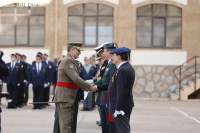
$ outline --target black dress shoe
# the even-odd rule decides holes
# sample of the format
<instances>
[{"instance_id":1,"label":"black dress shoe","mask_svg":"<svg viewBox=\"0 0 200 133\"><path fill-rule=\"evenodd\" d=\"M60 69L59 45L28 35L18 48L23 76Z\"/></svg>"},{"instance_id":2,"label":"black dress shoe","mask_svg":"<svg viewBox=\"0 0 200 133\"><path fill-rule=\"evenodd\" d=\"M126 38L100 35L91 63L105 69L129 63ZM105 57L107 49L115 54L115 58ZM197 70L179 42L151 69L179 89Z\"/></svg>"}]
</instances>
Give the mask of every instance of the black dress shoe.
<instances>
[{"instance_id":1,"label":"black dress shoe","mask_svg":"<svg viewBox=\"0 0 200 133\"><path fill-rule=\"evenodd\" d=\"M46 106L45 105L41 105L40 107L39 105L40 109L46 108Z\"/></svg>"},{"instance_id":2,"label":"black dress shoe","mask_svg":"<svg viewBox=\"0 0 200 133\"><path fill-rule=\"evenodd\" d=\"M16 109L18 107L14 106L8 106L7 109Z\"/></svg>"},{"instance_id":3,"label":"black dress shoe","mask_svg":"<svg viewBox=\"0 0 200 133\"><path fill-rule=\"evenodd\" d=\"M50 104L46 104L46 106L52 106Z\"/></svg>"},{"instance_id":4,"label":"black dress shoe","mask_svg":"<svg viewBox=\"0 0 200 133\"><path fill-rule=\"evenodd\" d=\"M39 107L35 106L31 109L39 109Z\"/></svg>"},{"instance_id":5,"label":"black dress shoe","mask_svg":"<svg viewBox=\"0 0 200 133\"><path fill-rule=\"evenodd\" d=\"M101 126L101 121L96 121L96 124L99 126Z\"/></svg>"},{"instance_id":6,"label":"black dress shoe","mask_svg":"<svg viewBox=\"0 0 200 133\"><path fill-rule=\"evenodd\" d=\"M35 107L31 108L34 109L38 109Z\"/></svg>"},{"instance_id":7,"label":"black dress shoe","mask_svg":"<svg viewBox=\"0 0 200 133\"><path fill-rule=\"evenodd\" d=\"M22 108L24 107L24 104L22 104L17 107Z\"/></svg>"}]
</instances>

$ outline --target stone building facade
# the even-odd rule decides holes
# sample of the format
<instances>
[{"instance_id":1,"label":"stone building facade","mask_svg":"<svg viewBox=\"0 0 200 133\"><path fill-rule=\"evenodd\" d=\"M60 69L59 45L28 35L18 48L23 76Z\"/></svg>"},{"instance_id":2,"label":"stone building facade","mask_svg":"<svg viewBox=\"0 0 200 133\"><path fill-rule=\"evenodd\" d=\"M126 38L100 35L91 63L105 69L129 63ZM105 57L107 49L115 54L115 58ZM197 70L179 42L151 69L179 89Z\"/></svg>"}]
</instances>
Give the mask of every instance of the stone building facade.
<instances>
[{"instance_id":1,"label":"stone building facade","mask_svg":"<svg viewBox=\"0 0 200 133\"><path fill-rule=\"evenodd\" d=\"M36 8L44 8L44 14L40 14L35 16L41 16L31 23L32 17L29 12L34 12L29 7L28 11L29 15L27 28L28 32L23 31L27 29L21 21L19 25L22 25L22 31L19 30L19 36L21 35L28 34L26 43L22 46L18 41L24 42L23 38L18 38L18 21L14 23L14 43L11 45L5 45L1 43L7 40L2 41L1 36L10 38L11 33L2 31L0 34L0 48L6 52L5 60L9 60L9 54L15 51L26 53L30 61L34 59L34 54L38 51L47 52L53 58L60 56L65 53L66 44L71 41L79 41L85 44L84 51L81 59L86 55L91 55L95 53L93 49L96 46L105 41L112 41L116 42L121 46L126 46L133 50L132 53L131 63L135 66L137 78L134 90L135 95L139 97L164 98L171 98L171 94L175 94L178 95L178 83L173 71L175 67L181 64L191 57L200 55L200 1L198 0L48 0L50 1ZM5 7L9 7L10 3L1 7L2 11ZM3 11L0 13L2 20L5 15ZM1 21L2 24L7 24L8 28L10 23ZM16 13L20 7L14 7ZM39 43L36 41L42 39L44 40ZM33 46L30 44L33 40ZM14 15L16 19L18 15ZM9 14L8 16L13 16Z\"/></svg>"}]
</instances>

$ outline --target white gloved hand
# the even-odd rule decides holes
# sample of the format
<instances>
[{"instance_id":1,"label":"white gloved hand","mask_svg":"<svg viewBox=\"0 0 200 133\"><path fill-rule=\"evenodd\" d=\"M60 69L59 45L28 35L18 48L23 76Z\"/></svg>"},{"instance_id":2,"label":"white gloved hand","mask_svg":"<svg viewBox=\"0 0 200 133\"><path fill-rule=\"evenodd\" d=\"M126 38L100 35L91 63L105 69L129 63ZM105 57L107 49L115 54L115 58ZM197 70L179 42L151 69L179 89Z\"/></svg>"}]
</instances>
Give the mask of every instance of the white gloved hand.
<instances>
[{"instance_id":1,"label":"white gloved hand","mask_svg":"<svg viewBox=\"0 0 200 133\"><path fill-rule=\"evenodd\" d=\"M20 83L18 83L17 86L20 86Z\"/></svg>"},{"instance_id":2,"label":"white gloved hand","mask_svg":"<svg viewBox=\"0 0 200 133\"><path fill-rule=\"evenodd\" d=\"M45 88L48 87L48 83L45 83L44 86Z\"/></svg>"},{"instance_id":3,"label":"white gloved hand","mask_svg":"<svg viewBox=\"0 0 200 133\"><path fill-rule=\"evenodd\" d=\"M124 116L125 115L124 111L120 110L122 111L117 111L116 109L113 115L115 119L118 115L120 115Z\"/></svg>"},{"instance_id":4,"label":"white gloved hand","mask_svg":"<svg viewBox=\"0 0 200 133\"><path fill-rule=\"evenodd\" d=\"M85 101L87 97L89 93L90 92L85 91L84 92L84 99Z\"/></svg>"},{"instance_id":5,"label":"white gloved hand","mask_svg":"<svg viewBox=\"0 0 200 133\"><path fill-rule=\"evenodd\" d=\"M3 86L7 86L7 83L5 82L2 83Z\"/></svg>"},{"instance_id":6,"label":"white gloved hand","mask_svg":"<svg viewBox=\"0 0 200 133\"><path fill-rule=\"evenodd\" d=\"M33 84L31 82L29 85L29 88L32 88L33 86Z\"/></svg>"}]
</instances>

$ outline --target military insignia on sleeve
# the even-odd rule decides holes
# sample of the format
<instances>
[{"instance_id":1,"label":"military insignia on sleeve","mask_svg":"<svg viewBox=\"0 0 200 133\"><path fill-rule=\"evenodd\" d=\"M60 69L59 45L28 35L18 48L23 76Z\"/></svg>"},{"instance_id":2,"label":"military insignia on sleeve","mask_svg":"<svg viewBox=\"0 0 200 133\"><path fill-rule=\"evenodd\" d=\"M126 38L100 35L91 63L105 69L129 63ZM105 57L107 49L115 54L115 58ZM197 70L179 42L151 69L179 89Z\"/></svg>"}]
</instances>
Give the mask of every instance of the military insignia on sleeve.
<instances>
[{"instance_id":1,"label":"military insignia on sleeve","mask_svg":"<svg viewBox=\"0 0 200 133\"><path fill-rule=\"evenodd\" d=\"M74 68L72 63L71 65L70 63L69 68L72 69Z\"/></svg>"}]
</instances>

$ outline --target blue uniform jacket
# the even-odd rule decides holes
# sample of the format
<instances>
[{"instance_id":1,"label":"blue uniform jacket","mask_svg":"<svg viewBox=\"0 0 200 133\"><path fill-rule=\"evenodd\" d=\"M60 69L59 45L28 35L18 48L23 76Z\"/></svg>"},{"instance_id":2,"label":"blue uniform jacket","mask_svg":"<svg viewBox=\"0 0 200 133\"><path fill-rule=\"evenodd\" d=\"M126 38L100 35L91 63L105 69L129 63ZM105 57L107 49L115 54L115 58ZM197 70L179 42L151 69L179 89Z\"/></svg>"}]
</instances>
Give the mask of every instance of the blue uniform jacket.
<instances>
[{"instance_id":1,"label":"blue uniform jacket","mask_svg":"<svg viewBox=\"0 0 200 133\"><path fill-rule=\"evenodd\" d=\"M109 112L113 113L116 111L114 110L121 111L121 110L123 111L127 114L130 114L134 105L133 96L132 91L135 80L135 72L132 66L128 63L128 62L124 64L117 70L116 70L110 82L108 92L109 90Z\"/></svg>"},{"instance_id":2,"label":"blue uniform jacket","mask_svg":"<svg viewBox=\"0 0 200 133\"><path fill-rule=\"evenodd\" d=\"M45 83L48 83L47 76L47 69L45 64L43 62L42 65L41 70L38 74L36 67L36 63L34 61L31 67L31 82L33 85L34 86L44 86Z\"/></svg>"},{"instance_id":3,"label":"blue uniform jacket","mask_svg":"<svg viewBox=\"0 0 200 133\"><path fill-rule=\"evenodd\" d=\"M85 80L88 80L93 79L96 75L99 68L99 66L97 65L92 65L88 73L89 74L85 73L87 74L87 79Z\"/></svg>"},{"instance_id":4,"label":"blue uniform jacket","mask_svg":"<svg viewBox=\"0 0 200 133\"><path fill-rule=\"evenodd\" d=\"M55 80L56 73L57 69L56 71L56 66L54 62L50 61L48 61L48 64L45 60L44 62L46 66L47 72L47 79L49 83L54 84L55 84L56 81Z\"/></svg>"},{"instance_id":5,"label":"blue uniform jacket","mask_svg":"<svg viewBox=\"0 0 200 133\"><path fill-rule=\"evenodd\" d=\"M21 82L21 78L19 77L21 77L20 72L21 71L20 68L20 64L18 63L15 64L14 68L11 68L11 63L7 63L6 66L7 64L8 72L8 76L6 78L6 83L9 84L15 85L15 86Z\"/></svg>"},{"instance_id":6,"label":"blue uniform jacket","mask_svg":"<svg viewBox=\"0 0 200 133\"><path fill-rule=\"evenodd\" d=\"M8 70L7 66L3 60L1 58L0 61L0 80L5 81L5 80L8 75Z\"/></svg>"}]
</instances>

